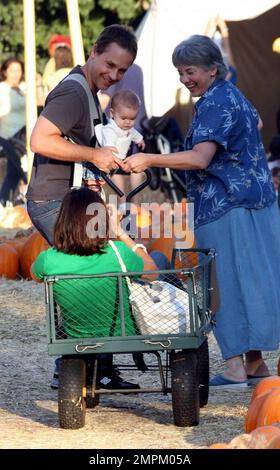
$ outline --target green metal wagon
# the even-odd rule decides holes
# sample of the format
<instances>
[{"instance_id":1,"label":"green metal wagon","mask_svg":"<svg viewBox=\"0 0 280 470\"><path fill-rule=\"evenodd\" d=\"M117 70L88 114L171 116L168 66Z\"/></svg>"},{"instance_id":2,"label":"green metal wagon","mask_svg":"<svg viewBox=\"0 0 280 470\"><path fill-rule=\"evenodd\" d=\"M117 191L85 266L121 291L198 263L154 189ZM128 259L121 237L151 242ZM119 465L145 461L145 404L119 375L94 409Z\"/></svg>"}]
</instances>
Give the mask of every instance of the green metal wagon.
<instances>
[{"instance_id":1,"label":"green metal wagon","mask_svg":"<svg viewBox=\"0 0 280 470\"><path fill-rule=\"evenodd\" d=\"M98 406L100 395L110 393L171 393L174 422L176 426L194 426L199 424L199 409L207 404L209 379L209 359L207 335L211 328L213 306L211 306L212 274L214 250L175 250L173 251L172 266L180 266L169 270L155 272L161 275L175 277L188 297L188 308L185 313L187 318L185 330L179 332L170 330L170 334L141 334L141 325L136 325L129 299L125 273L109 273L96 275L70 276L49 276L44 279L49 355L61 356L59 375L58 406L59 422L62 428L74 429L84 427L86 408ZM101 353L114 353L115 358L124 353L141 353L151 355L156 358L156 368L152 372L159 371L160 387L126 390L103 390L97 382L98 358ZM144 272L134 272L128 274L134 283ZM154 321L160 323L163 309L162 304ZM194 266L193 255L197 259Z\"/></svg>"}]
</instances>

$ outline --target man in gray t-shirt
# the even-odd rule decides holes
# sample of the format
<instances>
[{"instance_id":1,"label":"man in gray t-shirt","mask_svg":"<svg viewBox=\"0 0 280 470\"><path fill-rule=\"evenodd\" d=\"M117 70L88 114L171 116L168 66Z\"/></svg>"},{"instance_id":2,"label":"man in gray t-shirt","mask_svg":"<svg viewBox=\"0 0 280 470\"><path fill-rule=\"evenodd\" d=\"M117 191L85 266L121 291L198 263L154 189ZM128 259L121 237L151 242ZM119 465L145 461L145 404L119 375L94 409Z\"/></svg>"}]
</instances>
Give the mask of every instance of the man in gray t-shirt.
<instances>
[{"instance_id":1,"label":"man in gray t-shirt","mask_svg":"<svg viewBox=\"0 0 280 470\"><path fill-rule=\"evenodd\" d=\"M51 245L53 240L53 230L61 202L64 196L73 184L74 163L84 161L92 163L99 169L107 173L123 165L116 155L116 147L93 148L95 143L91 141L91 127L88 98L82 86L72 80L62 80L48 96L45 107L36 123L31 136L31 147L35 154L30 182L27 193L27 208L32 222L39 231ZM84 66L75 68L71 73L79 73L84 76L93 95L100 120L102 114L96 94L100 90L104 90L121 80L134 61L137 51L137 44L135 36L129 28L119 25L111 25L103 30L97 40L87 61ZM75 143L65 139L65 136L70 136Z\"/></svg>"},{"instance_id":2,"label":"man in gray t-shirt","mask_svg":"<svg viewBox=\"0 0 280 470\"><path fill-rule=\"evenodd\" d=\"M27 209L33 224L49 243L53 245L53 230L61 204L63 198L73 184L74 163L85 161L92 163L100 170L107 173L122 166L122 162L116 156L117 151L116 147L95 148L91 128L89 105L87 94L79 82L71 80L64 80L57 85L47 98L46 105L39 118L33 130L31 138L31 147L35 154L30 182L27 194ZM111 25L103 30L97 40L87 61L84 66L75 68L71 73L82 74L85 78L94 98L98 117L97 121L101 122L102 114L96 94L100 90L105 89L121 80L128 69L134 61L137 51L137 44L135 36L129 28L121 25ZM99 371L104 373L99 378L103 388L134 389L140 386L122 380L114 371L112 367L112 355L100 355L99 362ZM57 389L57 369L50 386ZM71 141L64 137L70 137Z\"/></svg>"}]
</instances>

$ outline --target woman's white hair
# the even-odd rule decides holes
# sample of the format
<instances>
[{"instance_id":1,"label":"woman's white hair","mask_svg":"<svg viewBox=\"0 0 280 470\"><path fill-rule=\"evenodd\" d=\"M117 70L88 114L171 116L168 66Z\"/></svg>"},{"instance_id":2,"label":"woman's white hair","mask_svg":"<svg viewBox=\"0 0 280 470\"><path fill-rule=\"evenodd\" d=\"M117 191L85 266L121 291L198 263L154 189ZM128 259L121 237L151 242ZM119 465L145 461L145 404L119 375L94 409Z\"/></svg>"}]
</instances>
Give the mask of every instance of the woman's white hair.
<instances>
[{"instance_id":1,"label":"woman's white hair","mask_svg":"<svg viewBox=\"0 0 280 470\"><path fill-rule=\"evenodd\" d=\"M172 61L174 66L176 67L184 65L192 65L201 67L206 70L211 70L215 65L217 68L217 78L222 79L226 77L228 71L219 48L208 36L200 35L193 35L176 46L172 55Z\"/></svg>"}]
</instances>

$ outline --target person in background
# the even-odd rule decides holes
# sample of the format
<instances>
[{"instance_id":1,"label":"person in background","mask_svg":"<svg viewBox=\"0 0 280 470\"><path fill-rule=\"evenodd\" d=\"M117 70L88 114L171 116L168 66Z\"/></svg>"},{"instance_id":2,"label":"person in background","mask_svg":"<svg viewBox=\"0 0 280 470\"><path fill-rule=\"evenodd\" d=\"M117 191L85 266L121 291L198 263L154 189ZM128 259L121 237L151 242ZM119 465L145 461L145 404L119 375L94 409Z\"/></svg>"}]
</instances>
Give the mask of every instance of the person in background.
<instances>
[{"instance_id":1,"label":"person in background","mask_svg":"<svg viewBox=\"0 0 280 470\"><path fill-rule=\"evenodd\" d=\"M70 72L73 67L73 62L72 51L70 47L66 44L57 44L55 50L54 56L55 64L55 71L49 75L46 81L46 92L47 94L54 89L57 84Z\"/></svg>"},{"instance_id":2,"label":"person in background","mask_svg":"<svg viewBox=\"0 0 280 470\"><path fill-rule=\"evenodd\" d=\"M211 17L209 21L206 28L205 35L206 35L213 39L220 49L223 56L224 61L228 68L228 72L226 76L226 79L231 81L235 86L237 83L237 71L232 52L230 43L229 34L228 28L223 18L219 14L215 17Z\"/></svg>"},{"instance_id":3,"label":"person in background","mask_svg":"<svg viewBox=\"0 0 280 470\"><path fill-rule=\"evenodd\" d=\"M187 87L193 97L200 97L196 104L193 122L186 135L184 151L165 155L139 153L128 158L124 164L127 170L138 172L154 166L187 170L187 200L194 205L194 221L196 244L199 248L214 248L217 253L216 264L220 298L220 305L215 318L214 332L226 365L225 371L211 379L210 386L217 389L246 390L249 383L255 383L270 374L261 352L278 350L280 338L280 220L274 188L258 126L260 117L254 107L232 83L226 79L227 69L218 46L207 36L195 35L182 42L175 48L172 59L183 85Z\"/></svg>"},{"instance_id":4,"label":"person in background","mask_svg":"<svg viewBox=\"0 0 280 470\"><path fill-rule=\"evenodd\" d=\"M280 167L280 133L279 135L275 135L271 140L269 144L268 164L270 170L272 170L275 168Z\"/></svg>"},{"instance_id":5,"label":"person in background","mask_svg":"<svg viewBox=\"0 0 280 470\"><path fill-rule=\"evenodd\" d=\"M135 93L139 97L140 103L140 107L135 122L134 127L138 132L142 133L142 121L147 118L147 114L145 104L143 74L141 67L135 63L132 65L124 76L122 80L105 90L101 90L99 94L99 98L102 108L108 117L110 116L110 100L115 93L125 90L129 90ZM120 175L116 175L114 178L117 185L124 190L124 178L129 178L129 182L128 189L136 187L140 185L143 179L143 176L139 174L132 174L129 176L124 177ZM133 145L129 153L132 154L138 151L137 145ZM134 199L135 203L139 199L137 195Z\"/></svg>"},{"instance_id":6,"label":"person in background","mask_svg":"<svg viewBox=\"0 0 280 470\"><path fill-rule=\"evenodd\" d=\"M280 167L278 166L279 167L274 167L271 171L274 186L277 197L279 196L279 183L280 171Z\"/></svg>"},{"instance_id":7,"label":"person in background","mask_svg":"<svg viewBox=\"0 0 280 470\"><path fill-rule=\"evenodd\" d=\"M48 50L50 58L49 59L44 68L42 79L42 84L45 90L45 96L47 93L47 86L49 78L56 70L56 66L55 59L54 57L56 48L60 45L64 47L65 46L71 49L71 41L69 36L62 35L58 34L55 34L51 36L51 37L48 44Z\"/></svg>"},{"instance_id":8,"label":"person in background","mask_svg":"<svg viewBox=\"0 0 280 470\"><path fill-rule=\"evenodd\" d=\"M269 144L268 165L271 171L274 167L280 167L280 108L279 108L276 113L276 124L277 134L272 137Z\"/></svg>"},{"instance_id":9,"label":"person in background","mask_svg":"<svg viewBox=\"0 0 280 470\"><path fill-rule=\"evenodd\" d=\"M23 80L24 76L24 69L23 62L19 59L15 57L10 57L2 63L0 71L1 78L0 89L0 143L7 158L7 165L6 174L0 192L0 201L2 205L6 205L9 200L14 198L14 193L20 181L23 198L26 190L27 178L26 174L21 165L21 157L16 150L11 139L14 138L20 138L25 144L25 96L26 86ZM37 99L39 105L43 98L41 84L41 77L37 74Z\"/></svg>"},{"instance_id":10,"label":"person in background","mask_svg":"<svg viewBox=\"0 0 280 470\"><path fill-rule=\"evenodd\" d=\"M278 134L273 137L270 142L269 146L268 165L272 175L273 181L274 186L278 200L278 204L280 208L280 204L279 182L280 178L280 134Z\"/></svg>"}]
</instances>

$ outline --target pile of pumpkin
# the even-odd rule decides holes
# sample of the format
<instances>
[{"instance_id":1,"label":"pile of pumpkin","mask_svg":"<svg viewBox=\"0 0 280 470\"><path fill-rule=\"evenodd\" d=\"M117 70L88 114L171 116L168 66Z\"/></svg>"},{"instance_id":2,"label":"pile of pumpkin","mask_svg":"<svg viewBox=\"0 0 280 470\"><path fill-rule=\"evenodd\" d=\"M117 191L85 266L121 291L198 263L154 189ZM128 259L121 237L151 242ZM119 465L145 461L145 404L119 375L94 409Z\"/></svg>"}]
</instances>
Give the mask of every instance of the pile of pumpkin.
<instances>
[{"instance_id":1,"label":"pile of pumpkin","mask_svg":"<svg viewBox=\"0 0 280 470\"><path fill-rule=\"evenodd\" d=\"M278 376L272 376L265 378L257 385L252 394L251 400L245 420L245 433L238 436L228 443L221 442L211 445L209 449L280 449L280 359L279 357L278 368Z\"/></svg>"},{"instance_id":2,"label":"pile of pumpkin","mask_svg":"<svg viewBox=\"0 0 280 470\"><path fill-rule=\"evenodd\" d=\"M9 279L13 279L20 277L27 279L31 279L31 274L30 269L32 264L40 252L49 248L48 244L36 229L28 236L26 236L20 233L14 239L8 240L2 239L0 243L0 277L3 276Z\"/></svg>"},{"instance_id":3,"label":"pile of pumpkin","mask_svg":"<svg viewBox=\"0 0 280 470\"><path fill-rule=\"evenodd\" d=\"M27 229L31 227L32 223L26 210L24 206L20 205L12 207L6 207L0 206L0 228L9 229L19 228L23 229Z\"/></svg>"},{"instance_id":4,"label":"pile of pumpkin","mask_svg":"<svg viewBox=\"0 0 280 470\"><path fill-rule=\"evenodd\" d=\"M14 279L18 277L29 279L31 278L30 269L33 262L41 251L45 250L50 247L44 239L32 225L32 223L24 206L1 208L0 213L0 229L3 236L0 240L0 277L3 276L9 279ZM17 232L13 239L4 238L7 234Z\"/></svg>"},{"instance_id":5,"label":"pile of pumpkin","mask_svg":"<svg viewBox=\"0 0 280 470\"><path fill-rule=\"evenodd\" d=\"M34 227L32 228L32 224L24 206L14 206L16 207L6 208L0 213L0 228L9 229L21 228L24 229L30 228L34 232L27 237L21 232L12 239L5 239L0 240L0 277L4 276L10 279L14 279L18 276L24 278L30 278L30 267L40 252L49 248L48 244ZM164 212L160 210L159 216L160 224L160 231L158 238L151 240L149 231L151 228L151 215L143 208L133 206L132 209L136 216L136 224L139 229L147 229L146 237L149 241L149 251L158 250L162 251L171 261L172 251L178 240L185 242L187 246L192 246L193 242L193 232L187 230L181 226L181 223L176 223L176 217L170 228L171 232L167 235L163 229L164 225ZM178 220L184 219L184 215L186 211L186 202L184 202L178 211L183 211L176 215ZM193 255L192 265L197 264L198 260L197 255ZM175 267L181 267L182 262L176 261Z\"/></svg>"}]
</instances>

